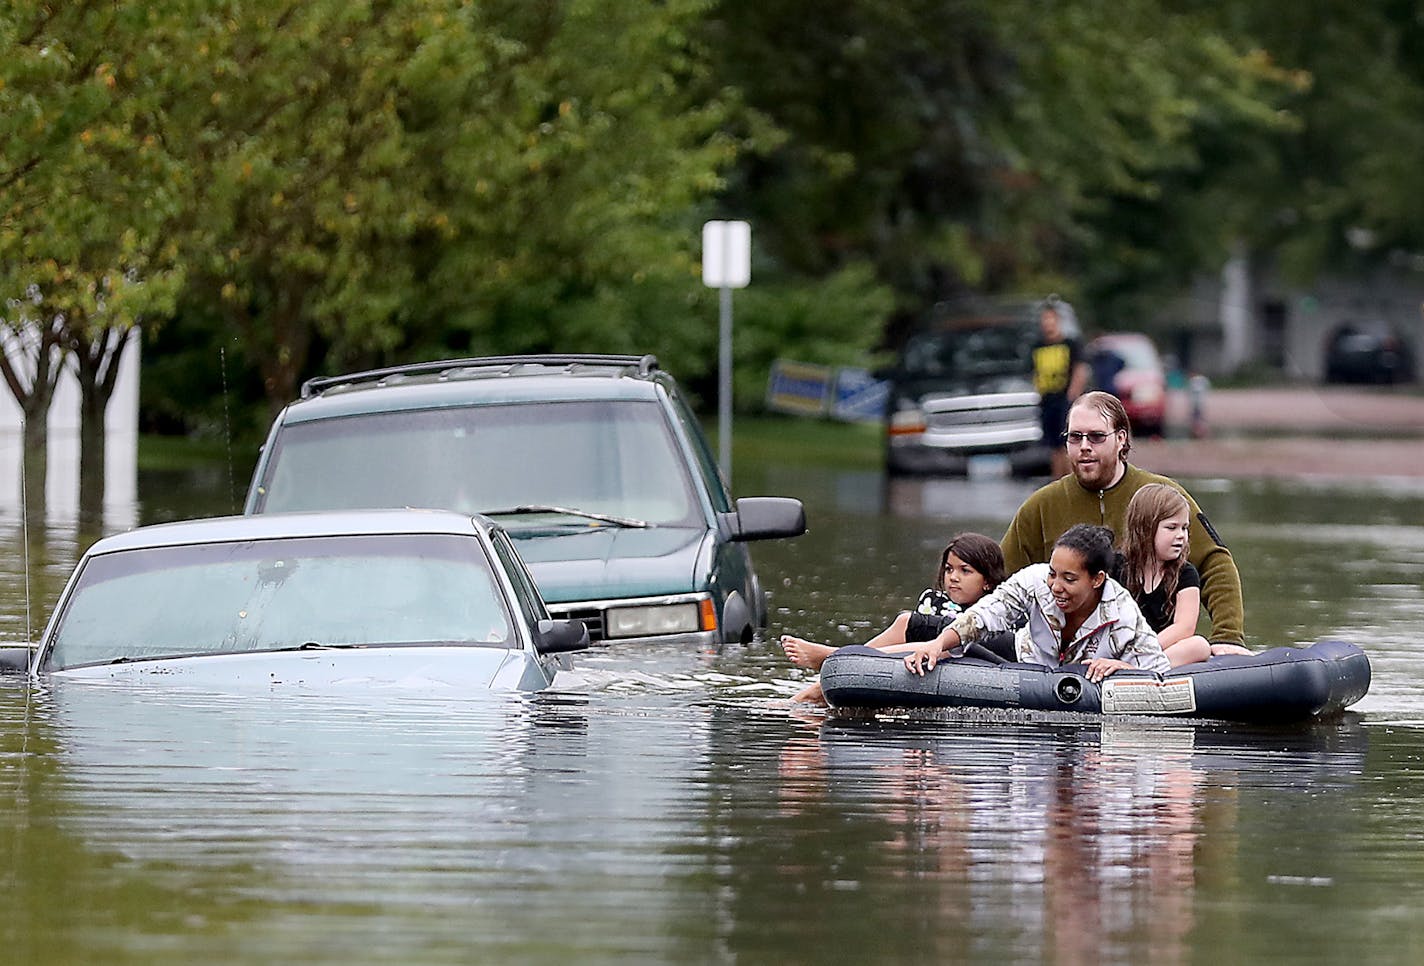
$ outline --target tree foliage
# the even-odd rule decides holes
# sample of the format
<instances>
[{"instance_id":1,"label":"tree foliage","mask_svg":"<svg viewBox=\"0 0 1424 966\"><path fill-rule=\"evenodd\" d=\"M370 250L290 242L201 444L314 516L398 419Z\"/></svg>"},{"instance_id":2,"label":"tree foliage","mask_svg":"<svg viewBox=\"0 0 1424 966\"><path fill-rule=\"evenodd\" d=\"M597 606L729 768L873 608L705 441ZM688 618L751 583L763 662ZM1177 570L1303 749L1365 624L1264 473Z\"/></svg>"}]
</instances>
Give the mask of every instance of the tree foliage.
<instances>
[{"instance_id":1,"label":"tree foliage","mask_svg":"<svg viewBox=\"0 0 1424 966\"><path fill-rule=\"evenodd\" d=\"M0 361L7 384L24 411L26 485L42 506L48 408L66 354L74 359L81 386L81 516L102 504L104 411L128 331L141 320L158 321L170 312L182 275L176 248L163 230L176 213L182 195L175 160L163 147L163 113L175 64L177 32L190 13L188 4L176 0L146 4L0 5L0 42L7 54L0 62L0 296L6 297L4 321L15 335L9 344L22 350Z\"/></svg>"},{"instance_id":2,"label":"tree foliage","mask_svg":"<svg viewBox=\"0 0 1424 966\"><path fill-rule=\"evenodd\" d=\"M0 291L31 317L63 321L64 346L92 348L137 321L174 326L154 346L182 346L186 363L164 385L185 396L223 370L278 405L318 372L446 354L555 350L653 351L696 385L713 370L717 300L698 280L696 229L706 217L746 217L757 245L753 287L737 295L738 359L746 399L775 354L831 363L866 359L890 320L907 320L938 299L968 291L1065 291L1107 305L1146 300L1218 265L1233 244L1274 249L1303 274L1334 264L1417 261L1424 247L1417 150L1424 145L1424 35L1414 3L1347 4L1340 0L1284 7L1255 0L1082 0L1030 4L975 0L855 0L813 7L799 0L674 0L644 5L605 0L159 0L37 5L0 1ZM195 407L169 401L174 419Z\"/></svg>"},{"instance_id":3,"label":"tree foliage","mask_svg":"<svg viewBox=\"0 0 1424 966\"><path fill-rule=\"evenodd\" d=\"M688 104L680 78L697 70L680 31L700 8L683 0L644 10L607 0L576 3L320 2L295 5L269 0L206 17L204 98L194 98L192 164L202 185L187 241L197 286L220 298L224 316L261 363L273 404L289 399L319 345L337 367L399 352L591 347L633 341L630 312L610 312L598 333L580 330L577 306L653 276L686 273L689 244L681 238L691 203L717 186L717 169L728 156L717 135L717 103Z\"/></svg>"},{"instance_id":4,"label":"tree foliage","mask_svg":"<svg viewBox=\"0 0 1424 966\"><path fill-rule=\"evenodd\" d=\"M1218 162L1203 153L1214 137L1286 128L1278 104L1291 78L1256 51L1249 38L1159 0L1082 0L1074 3L1006 4L982 0L858 0L819 11L803 32L806 8L793 0L725 0L711 28L725 70L777 139L746 132L749 152L732 181L731 195L759 221L773 224L770 246L782 264L814 275L853 258L869 260L911 313L953 292L1091 288L1115 279L1096 264L1105 250L1142 258L1136 216L1165 204L1167 188ZM1209 259L1204 243L1190 254Z\"/></svg>"}]
</instances>

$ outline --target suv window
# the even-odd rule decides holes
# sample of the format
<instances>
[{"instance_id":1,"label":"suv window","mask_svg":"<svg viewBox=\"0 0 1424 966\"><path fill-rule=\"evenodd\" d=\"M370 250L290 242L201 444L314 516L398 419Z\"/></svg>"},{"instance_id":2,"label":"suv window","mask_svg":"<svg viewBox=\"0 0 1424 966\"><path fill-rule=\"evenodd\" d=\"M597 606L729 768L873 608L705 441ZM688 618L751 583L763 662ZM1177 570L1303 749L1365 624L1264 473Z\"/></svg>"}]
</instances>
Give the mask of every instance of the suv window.
<instances>
[{"instance_id":1,"label":"suv window","mask_svg":"<svg viewBox=\"0 0 1424 966\"><path fill-rule=\"evenodd\" d=\"M476 512L533 504L546 504L640 519L653 524L703 526L702 512L666 418L655 401L608 400L458 407L377 413L287 424L277 439L258 497L259 512L413 506Z\"/></svg>"}]
</instances>

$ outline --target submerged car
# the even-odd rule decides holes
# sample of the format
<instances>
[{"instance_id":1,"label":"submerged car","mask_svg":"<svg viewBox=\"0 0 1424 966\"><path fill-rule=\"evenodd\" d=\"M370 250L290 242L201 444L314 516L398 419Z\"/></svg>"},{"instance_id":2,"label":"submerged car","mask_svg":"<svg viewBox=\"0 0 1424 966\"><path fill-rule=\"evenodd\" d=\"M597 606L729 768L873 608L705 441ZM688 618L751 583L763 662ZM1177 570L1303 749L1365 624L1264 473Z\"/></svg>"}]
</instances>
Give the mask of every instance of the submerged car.
<instances>
[{"instance_id":1,"label":"submerged car","mask_svg":"<svg viewBox=\"0 0 1424 966\"><path fill-rule=\"evenodd\" d=\"M320 688L349 684L441 689L541 689L551 683L564 653L588 647L587 631L579 622L551 620L506 532L490 521L453 513L420 510L220 518L145 527L98 541L83 555L63 592L33 658L31 673L58 678L149 680L203 686L241 684Z\"/></svg>"},{"instance_id":2,"label":"submerged car","mask_svg":"<svg viewBox=\"0 0 1424 966\"><path fill-rule=\"evenodd\" d=\"M885 464L889 475L917 473L967 473L976 462L1006 464L1012 472L1028 474L1046 469L1049 457L1040 426L1039 397L1033 386L1031 352L1039 337L1037 302L959 302L938 307L931 320L910 334L887 376L890 386L886 431Z\"/></svg>"},{"instance_id":3,"label":"submerged car","mask_svg":"<svg viewBox=\"0 0 1424 966\"><path fill-rule=\"evenodd\" d=\"M1100 335L1088 344L1085 353L1092 372L1095 387L1116 395L1122 402L1134 431L1146 435L1160 434L1164 425L1167 399L1165 367L1150 337L1140 333L1122 332Z\"/></svg>"},{"instance_id":4,"label":"submerged car","mask_svg":"<svg viewBox=\"0 0 1424 966\"><path fill-rule=\"evenodd\" d=\"M371 507L434 507L496 517L515 540L553 614L583 620L597 642L651 641L707 645L748 640L767 623L767 604L745 542L795 536L806 530L801 502L777 497L730 498L706 438L675 383L650 356L536 355L438 361L311 380L275 420L258 463L245 507L247 514Z\"/></svg>"}]
</instances>

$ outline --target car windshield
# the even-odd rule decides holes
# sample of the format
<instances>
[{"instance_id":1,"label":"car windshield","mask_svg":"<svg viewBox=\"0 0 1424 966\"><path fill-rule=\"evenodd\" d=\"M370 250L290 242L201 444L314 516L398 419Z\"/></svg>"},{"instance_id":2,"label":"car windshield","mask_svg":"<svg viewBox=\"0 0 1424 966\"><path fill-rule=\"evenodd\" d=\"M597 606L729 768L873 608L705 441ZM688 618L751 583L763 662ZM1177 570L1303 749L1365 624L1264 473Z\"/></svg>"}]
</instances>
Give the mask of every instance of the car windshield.
<instances>
[{"instance_id":1,"label":"car windshield","mask_svg":"<svg viewBox=\"0 0 1424 966\"><path fill-rule=\"evenodd\" d=\"M1025 373L1029 371L1029 355L1033 341L1022 325L998 325L916 333L909 338L903 351L901 364L904 374L913 377L951 376L962 377L992 376Z\"/></svg>"},{"instance_id":2,"label":"car windshield","mask_svg":"<svg viewBox=\"0 0 1424 966\"><path fill-rule=\"evenodd\" d=\"M469 537L438 535L371 535L217 543L131 550L100 555L87 560L57 621L47 664L52 671L79 665L191 655L227 654L301 647L380 646L434 643L508 647L512 638L510 618L492 569L478 543Z\"/></svg>"},{"instance_id":3,"label":"car windshield","mask_svg":"<svg viewBox=\"0 0 1424 966\"><path fill-rule=\"evenodd\" d=\"M657 403L625 400L474 406L370 414L287 424L280 433L256 502L260 512L414 506L480 512L535 506L561 507L654 525L693 524L699 509L667 421ZM568 517L582 526L619 525L616 520L603 520ZM502 518L506 525L518 528L517 520Z\"/></svg>"}]
</instances>

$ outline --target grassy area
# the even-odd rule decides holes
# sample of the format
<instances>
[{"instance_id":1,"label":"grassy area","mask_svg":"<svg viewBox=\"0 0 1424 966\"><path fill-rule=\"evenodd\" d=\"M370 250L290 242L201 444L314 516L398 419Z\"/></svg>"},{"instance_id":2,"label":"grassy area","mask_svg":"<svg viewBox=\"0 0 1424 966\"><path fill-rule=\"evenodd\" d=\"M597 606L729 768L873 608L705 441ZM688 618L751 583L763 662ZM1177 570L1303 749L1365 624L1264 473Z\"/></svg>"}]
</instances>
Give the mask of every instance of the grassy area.
<instances>
[{"instance_id":1,"label":"grassy area","mask_svg":"<svg viewBox=\"0 0 1424 966\"><path fill-rule=\"evenodd\" d=\"M805 418L774 416L743 417L736 417L733 428L733 456L736 461L774 462L856 469L877 469L883 465L883 429L878 425L854 424ZM716 442L716 427L714 419L706 427L715 450Z\"/></svg>"},{"instance_id":2,"label":"grassy area","mask_svg":"<svg viewBox=\"0 0 1424 966\"><path fill-rule=\"evenodd\" d=\"M221 440L195 439L179 436L146 435L139 436L137 457L139 469L152 471L175 470L225 463L230 456L235 466L249 468L255 461L257 445L234 442L231 446Z\"/></svg>"}]
</instances>

